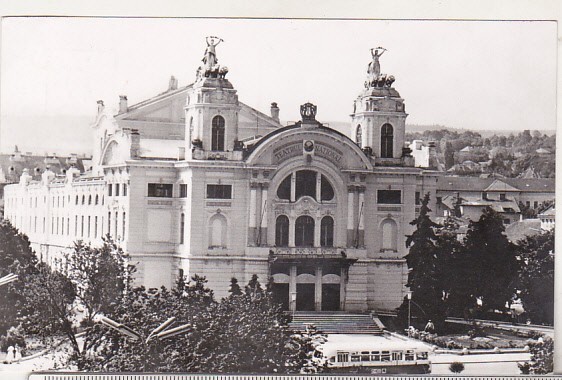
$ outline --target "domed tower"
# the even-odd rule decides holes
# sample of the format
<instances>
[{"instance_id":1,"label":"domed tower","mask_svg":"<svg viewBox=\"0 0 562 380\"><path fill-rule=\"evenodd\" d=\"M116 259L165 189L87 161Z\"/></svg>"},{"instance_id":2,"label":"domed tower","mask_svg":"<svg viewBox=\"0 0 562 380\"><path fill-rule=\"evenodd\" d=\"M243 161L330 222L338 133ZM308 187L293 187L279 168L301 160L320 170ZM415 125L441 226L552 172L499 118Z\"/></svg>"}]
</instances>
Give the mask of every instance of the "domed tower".
<instances>
[{"instance_id":1,"label":"domed tower","mask_svg":"<svg viewBox=\"0 0 562 380\"><path fill-rule=\"evenodd\" d=\"M228 72L227 66L218 66L215 48L223 40L216 37L206 37L207 47L203 60L203 65L198 68L195 83L188 89L185 108L186 119L186 158L191 159L221 159L225 160L242 159L241 150L242 146L238 141L238 115L240 108L237 93L232 84L225 77Z\"/></svg>"},{"instance_id":2,"label":"domed tower","mask_svg":"<svg viewBox=\"0 0 562 380\"><path fill-rule=\"evenodd\" d=\"M377 158L390 163L401 158L404 141L406 115L404 102L397 90L393 88L394 76L381 73L379 59L386 49L379 47L371 49L372 59L368 66L367 73L367 78L364 89L354 102L354 109L351 115L352 119L350 137L354 141L367 153Z\"/></svg>"}]
</instances>

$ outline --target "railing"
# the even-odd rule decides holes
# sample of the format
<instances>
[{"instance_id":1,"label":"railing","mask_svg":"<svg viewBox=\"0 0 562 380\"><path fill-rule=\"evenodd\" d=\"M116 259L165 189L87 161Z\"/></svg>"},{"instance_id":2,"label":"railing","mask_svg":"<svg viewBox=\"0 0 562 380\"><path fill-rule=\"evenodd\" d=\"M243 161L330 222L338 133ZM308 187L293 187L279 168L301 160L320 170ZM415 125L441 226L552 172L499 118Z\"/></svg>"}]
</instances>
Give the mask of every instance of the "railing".
<instances>
[{"instance_id":1,"label":"railing","mask_svg":"<svg viewBox=\"0 0 562 380\"><path fill-rule=\"evenodd\" d=\"M206 151L198 149L195 149L192 154L193 159L200 160L211 160L238 161L242 160L243 156L243 151Z\"/></svg>"}]
</instances>

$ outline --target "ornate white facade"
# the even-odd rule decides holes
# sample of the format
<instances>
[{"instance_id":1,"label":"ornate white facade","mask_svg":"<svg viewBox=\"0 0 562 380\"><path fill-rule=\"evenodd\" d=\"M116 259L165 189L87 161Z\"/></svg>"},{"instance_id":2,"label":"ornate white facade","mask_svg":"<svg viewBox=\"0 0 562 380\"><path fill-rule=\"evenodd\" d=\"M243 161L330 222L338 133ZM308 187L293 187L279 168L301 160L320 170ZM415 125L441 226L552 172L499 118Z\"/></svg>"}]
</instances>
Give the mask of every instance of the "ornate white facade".
<instances>
[{"instance_id":1,"label":"ornate white facade","mask_svg":"<svg viewBox=\"0 0 562 380\"><path fill-rule=\"evenodd\" d=\"M238 101L237 92L226 77L227 69L218 67L199 71L195 83L179 89L173 77L168 91L129 108L123 95L116 116L98 101L98 114L93 127L93 170L79 177L71 170L59 178L47 169L39 183L23 176L19 184L10 185L5 188L5 216L30 238L33 245L44 260L51 260L78 239L99 243L102 235L110 233L132 257L137 266L137 282L148 287L172 286L179 274L206 276L217 297L226 296L231 276L246 283L254 273L264 282L273 277L275 294L288 310L390 310L399 306L405 294L407 277L405 236L413 231L409 222L415 218L420 197L428 191L434 203L438 173L414 167L412 158L404 147L405 110L404 101L392 86L394 78L371 74L355 104L349 137L315 120L316 107L308 103L301 107L302 120L284 128L279 124L277 104L273 103L270 117Z\"/></svg>"}]
</instances>

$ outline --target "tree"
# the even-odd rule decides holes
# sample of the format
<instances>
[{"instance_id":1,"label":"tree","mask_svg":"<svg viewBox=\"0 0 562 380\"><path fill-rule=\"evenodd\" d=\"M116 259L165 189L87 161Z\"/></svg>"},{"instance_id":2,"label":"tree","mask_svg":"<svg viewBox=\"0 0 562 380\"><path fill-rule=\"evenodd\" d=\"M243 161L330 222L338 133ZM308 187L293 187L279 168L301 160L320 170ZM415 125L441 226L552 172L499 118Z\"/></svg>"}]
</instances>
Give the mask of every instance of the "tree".
<instances>
[{"instance_id":1,"label":"tree","mask_svg":"<svg viewBox=\"0 0 562 380\"><path fill-rule=\"evenodd\" d=\"M65 255L64 262L65 271L68 277L74 284L76 288L76 295L81 305L85 310L84 321L85 326L92 325L94 317L100 313L106 313L113 309L122 299L124 292L130 289L134 267L129 264L128 256L109 236L103 239L103 244L99 247L94 247L81 241L75 243L73 251Z\"/></svg>"},{"instance_id":2,"label":"tree","mask_svg":"<svg viewBox=\"0 0 562 380\"><path fill-rule=\"evenodd\" d=\"M553 372L554 352L554 340L549 337L542 337L534 341L530 342L529 345L531 356L530 362L522 364L518 364L522 374L548 374Z\"/></svg>"},{"instance_id":3,"label":"tree","mask_svg":"<svg viewBox=\"0 0 562 380\"><path fill-rule=\"evenodd\" d=\"M48 339L61 334L69 339L73 353L73 357L79 356L81 352L76 336L76 332L74 324L74 302L76 298L76 289L71 280L62 273L51 268L45 264L37 264L37 273L27 277L22 293L26 300L26 308L20 320L27 332L36 334L44 339Z\"/></svg>"},{"instance_id":4,"label":"tree","mask_svg":"<svg viewBox=\"0 0 562 380\"><path fill-rule=\"evenodd\" d=\"M91 347L95 354L81 361L80 368L86 370L122 371L197 372L216 373L220 372L241 373L298 373L304 368L310 372L322 368L322 360L315 360L321 355L317 349L319 334L311 330L301 334L292 334L288 327L288 317L274 301L269 292L262 289L256 275L248 284L244 293L232 292L219 303L214 300L212 292L207 288L205 279L195 276L188 283L181 278L172 291L162 288L147 291L143 288L137 288L128 293L125 300L111 315L112 319L129 327L140 334L141 339L135 341L103 326L96 325ZM171 316L176 318L173 326L187 324L191 326L190 331L165 340L152 339L146 342L150 332ZM238 282L231 279L231 285Z\"/></svg>"},{"instance_id":5,"label":"tree","mask_svg":"<svg viewBox=\"0 0 562 380\"><path fill-rule=\"evenodd\" d=\"M554 231L549 231L545 233L526 238L518 242L517 247L517 251L521 259L522 267L519 273L519 279L518 283L519 293L525 311L531 320L535 323L546 323L552 325L554 320Z\"/></svg>"},{"instance_id":6,"label":"tree","mask_svg":"<svg viewBox=\"0 0 562 380\"><path fill-rule=\"evenodd\" d=\"M406 245L409 249L406 259L409 270L407 285L412 293L411 303L416 307L411 308L412 315L422 316L426 319L431 319L435 326L436 330L442 330L445 318L445 310L443 296L443 287L442 280L439 270L440 266L438 253L435 243L437 239L434 231L439 225L433 222L428 215L431 211L428 206L429 198L429 193L424 196L418 217L409 224L416 226L416 230L411 235L407 236ZM409 305L408 299L404 301L400 309L400 314L404 314Z\"/></svg>"},{"instance_id":7,"label":"tree","mask_svg":"<svg viewBox=\"0 0 562 380\"><path fill-rule=\"evenodd\" d=\"M24 317L27 309L26 299L22 293L24 284L28 281L28 277L37 273L36 265L38 260L30 245L28 238L12 226L8 220L0 220L0 277L13 273L18 276L18 280L9 284L3 286L0 292L0 336L6 334L9 328L18 324L18 318Z\"/></svg>"},{"instance_id":8,"label":"tree","mask_svg":"<svg viewBox=\"0 0 562 380\"><path fill-rule=\"evenodd\" d=\"M449 369L452 373L461 373L465 368L464 364L461 362L454 362L450 364Z\"/></svg>"},{"instance_id":9,"label":"tree","mask_svg":"<svg viewBox=\"0 0 562 380\"><path fill-rule=\"evenodd\" d=\"M467 234L464 240L464 247L457 257L455 270L460 280L456 287L457 295L463 297L467 308L476 307L476 300L480 299L483 311L494 310L506 310L506 304L510 303L515 293L517 274L519 266L514 245L508 240L504 233L504 227L502 219L495 211L488 207L483 212L479 220L475 222L470 222Z\"/></svg>"}]
</instances>

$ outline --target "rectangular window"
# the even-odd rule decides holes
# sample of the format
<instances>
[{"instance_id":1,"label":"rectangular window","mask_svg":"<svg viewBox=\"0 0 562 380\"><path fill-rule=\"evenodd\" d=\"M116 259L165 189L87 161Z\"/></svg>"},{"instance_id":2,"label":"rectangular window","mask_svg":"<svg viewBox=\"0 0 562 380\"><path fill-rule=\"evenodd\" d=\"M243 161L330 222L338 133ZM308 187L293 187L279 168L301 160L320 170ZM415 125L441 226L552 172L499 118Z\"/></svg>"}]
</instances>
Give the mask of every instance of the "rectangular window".
<instances>
[{"instance_id":1,"label":"rectangular window","mask_svg":"<svg viewBox=\"0 0 562 380\"><path fill-rule=\"evenodd\" d=\"M64 217L61 217L61 235L64 235L64 227L65 223L63 222L65 222Z\"/></svg>"},{"instance_id":2,"label":"rectangular window","mask_svg":"<svg viewBox=\"0 0 562 380\"><path fill-rule=\"evenodd\" d=\"M70 219L71 218L67 217L67 236L69 236L70 230Z\"/></svg>"},{"instance_id":3,"label":"rectangular window","mask_svg":"<svg viewBox=\"0 0 562 380\"><path fill-rule=\"evenodd\" d=\"M531 205L530 201L526 201L526 207L530 208Z\"/></svg>"},{"instance_id":4,"label":"rectangular window","mask_svg":"<svg viewBox=\"0 0 562 380\"><path fill-rule=\"evenodd\" d=\"M185 215L186 214L182 213L180 219L180 244L184 244L184 240L185 222Z\"/></svg>"},{"instance_id":5,"label":"rectangular window","mask_svg":"<svg viewBox=\"0 0 562 380\"><path fill-rule=\"evenodd\" d=\"M120 194L120 186L119 184L115 184L115 196L119 196Z\"/></svg>"},{"instance_id":6,"label":"rectangular window","mask_svg":"<svg viewBox=\"0 0 562 380\"><path fill-rule=\"evenodd\" d=\"M119 239L118 230L118 213L116 210L115 214L114 225L114 235L115 239Z\"/></svg>"},{"instance_id":7,"label":"rectangular window","mask_svg":"<svg viewBox=\"0 0 562 380\"><path fill-rule=\"evenodd\" d=\"M84 216L81 216L81 232L80 236L83 237L84 237Z\"/></svg>"},{"instance_id":8,"label":"rectangular window","mask_svg":"<svg viewBox=\"0 0 562 380\"><path fill-rule=\"evenodd\" d=\"M87 237L90 238L91 234L91 216L88 216L87 229Z\"/></svg>"},{"instance_id":9,"label":"rectangular window","mask_svg":"<svg viewBox=\"0 0 562 380\"><path fill-rule=\"evenodd\" d=\"M180 198L187 198L187 184L180 184Z\"/></svg>"},{"instance_id":10,"label":"rectangular window","mask_svg":"<svg viewBox=\"0 0 562 380\"><path fill-rule=\"evenodd\" d=\"M538 208L538 201L534 201L534 205L533 208L536 209Z\"/></svg>"},{"instance_id":11,"label":"rectangular window","mask_svg":"<svg viewBox=\"0 0 562 380\"><path fill-rule=\"evenodd\" d=\"M98 232L98 216L95 216L94 219L94 237L97 238Z\"/></svg>"},{"instance_id":12,"label":"rectangular window","mask_svg":"<svg viewBox=\"0 0 562 380\"><path fill-rule=\"evenodd\" d=\"M173 188L173 184L165 184L149 183L148 186L148 197L172 197Z\"/></svg>"},{"instance_id":13,"label":"rectangular window","mask_svg":"<svg viewBox=\"0 0 562 380\"><path fill-rule=\"evenodd\" d=\"M506 199L506 194L504 193L500 193L500 201L505 201Z\"/></svg>"},{"instance_id":14,"label":"rectangular window","mask_svg":"<svg viewBox=\"0 0 562 380\"><path fill-rule=\"evenodd\" d=\"M43 235L46 231L46 219L47 218L43 217L42 230Z\"/></svg>"},{"instance_id":15,"label":"rectangular window","mask_svg":"<svg viewBox=\"0 0 562 380\"><path fill-rule=\"evenodd\" d=\"M108 212L108 235L111 235L111 212Z\"/></svg>"},{"instance_id":16,"label":"rectangular window","mask_svg":"<svg viewBox=\"0 0 562 380\"><path fill-rule=\"evenodd\" d=\"M125 184L123 184L123 196L127 196L127 185Z\"/></svg>"},{"instance_id":17,"label":"rectangular window","mask_svg":"<svg viewBox=\"0 0 562 380\"><path fill-rule=\"evenodd\" d=\"M122 239L125 240L126 224L126 214L127 213L123 212L122 229Z\"/></svg>"},{"instance_id":18,"label":"rectangular window","mask_svg":"<svg viewBox=\"0 0 562 380\"><path fill-rule=\"evenodd\" d=\"M78 230L78 217L76 214L75 219L75 227L74 236L76 237L78 235L77 230L78 232L77 228Z\"/></svg>"},{"instance_id":19,"label":"rectangular window","mask_svg":"<svg viewBox=\"0 0 562 380\"><path fill-rule=\"evenodd\" d=\"M378 190L377 193L377 203L382 204L401 204L401 191L399 190Z\"/></svg>"},{"instance_id":20,"label":"rectangular window","mask_svg":"<svg viewBox=\"0 0 562 380\"><path fill-rule=\"evenodd\" d=\"M415 205L419 205L421 204L420 193L421 192L415 192Z\"/></svg>"},{"instance_id":21,"label":"rectangular window","mask_svg":"<svg viewBox=\"0 0 562 380\"><path fill-rule=\"evenodd\" d=\"M232 186L230 185L220 185L212 184L214 185L209 184L208 186L207 184L207 198L212 199L232 199Z\"/></svg>"},{"instance_id":22,"label":"rectangular window","mask_svg":"<svg viewBox=\"0 0 562 380\"><path fill-rule=\"evenodd\" d=\"M112 196L112 184L108 184L108 196Z\"/></svg>"}]
</instances>

